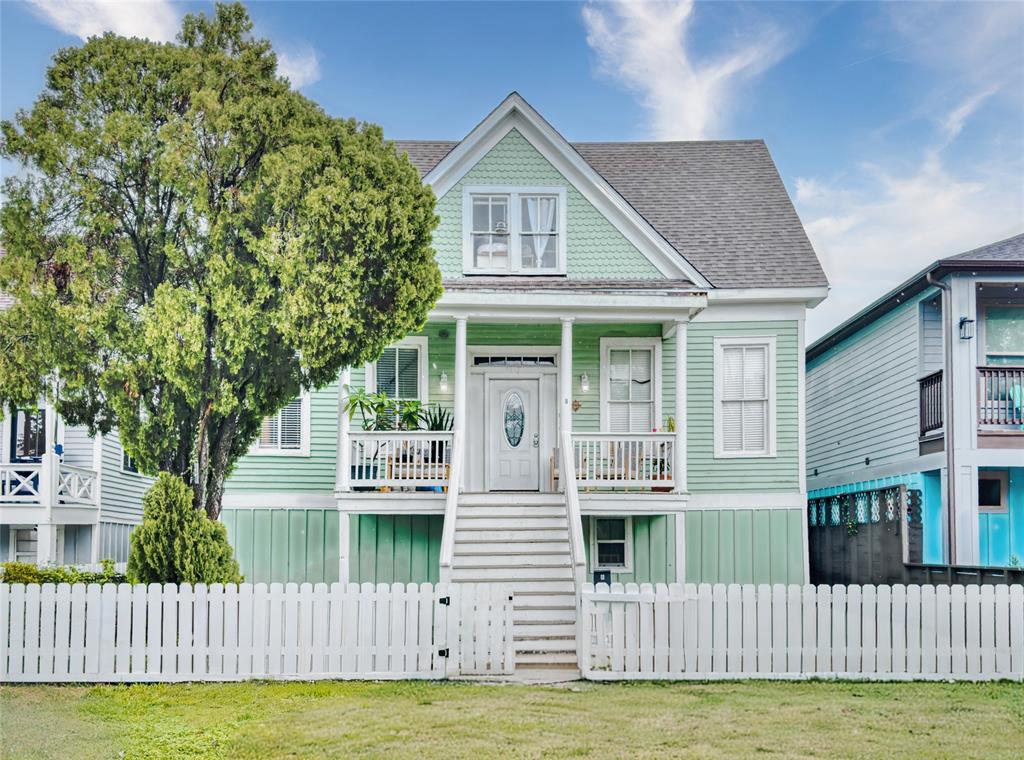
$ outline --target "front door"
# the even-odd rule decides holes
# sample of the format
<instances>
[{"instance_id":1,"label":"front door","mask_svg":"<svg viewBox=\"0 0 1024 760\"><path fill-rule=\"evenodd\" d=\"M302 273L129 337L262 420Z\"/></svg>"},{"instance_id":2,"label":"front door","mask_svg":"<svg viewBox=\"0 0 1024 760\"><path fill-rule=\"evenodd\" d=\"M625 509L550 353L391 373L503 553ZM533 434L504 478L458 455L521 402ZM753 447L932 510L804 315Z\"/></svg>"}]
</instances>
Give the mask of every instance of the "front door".
<instances>
[{"instance_id":1,"label":"front door","mask_svg":"<svg viewBox=\"0 0 1024 760\"><path fill-rule=\"evenodd\" d=\"M488 387L489 411L487 425L488 455L488 489L492 491L539 491L539 378L518 379L490 379Z\"/></svg>"}]
</instances>

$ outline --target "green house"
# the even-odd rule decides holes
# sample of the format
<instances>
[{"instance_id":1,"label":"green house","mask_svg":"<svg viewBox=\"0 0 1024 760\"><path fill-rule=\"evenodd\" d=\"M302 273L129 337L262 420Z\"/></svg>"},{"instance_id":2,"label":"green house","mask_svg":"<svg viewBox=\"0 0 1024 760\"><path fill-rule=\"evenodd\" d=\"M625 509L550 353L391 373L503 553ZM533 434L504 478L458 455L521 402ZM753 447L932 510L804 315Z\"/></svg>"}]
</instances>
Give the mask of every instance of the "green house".
<instances>
[{"instance_id":1,"label":"green house","mask_svg":"<svg viewBox=\"0 0 1024 760\"><path fill-rule=\"evenodd\" d=\"M387 349L374 364L346 369L336 383L303 395L264 425L263 434L229 479L222 516L249 581L434 582L439 580L508 582L516 593L517 662L574 662L574 593L584 579L645 582L804 583L808 577L804 428L804 323L806 311L827 296L826 279L763 141L571 144L514 92L462 140L396 142L435 191L440 222L433 241L446 289L423 330ZM349 395L363 388L451 412L450 430L378 430L344 413Z\"/></svg>"}]
</instances>

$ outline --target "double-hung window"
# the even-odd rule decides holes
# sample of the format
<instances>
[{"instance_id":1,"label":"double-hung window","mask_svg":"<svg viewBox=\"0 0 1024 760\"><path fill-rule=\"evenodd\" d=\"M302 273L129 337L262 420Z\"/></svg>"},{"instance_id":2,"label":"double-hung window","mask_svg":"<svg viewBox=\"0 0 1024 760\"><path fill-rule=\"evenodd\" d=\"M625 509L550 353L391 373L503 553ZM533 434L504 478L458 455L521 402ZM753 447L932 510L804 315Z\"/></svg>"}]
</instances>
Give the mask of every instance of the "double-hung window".
<instances>
[{"instance_id":1,"label":"double-hung window","mask_svg":"<svg viewBox=\"0 0 1024 760\"><path fill-rule=\"evenodd\" d=\"M376 362L368 368L368 386L371 391L384 392L390 399L407 401L416 400L427 402L426 386L427 380L426 364L427 354L427 338L414 337L408 338L393 346L386 348Z\"/></svg>"},{"instance_id":2,"label":"double-hung window","mask_svg":"<svg viewBox=\"0 0 1024 760\"><path fill-rule=\"evenodd\" d=\"M630 517L592 517L590 527L592 567L599 570L612 570L629 573L632 569L632 526Z\"/></svg>"},{"instance_id":3,"label":"double-hung window","mask_svg":"<svg viewBox=\"0 0 1024 760\"><path fill-rule=\"evenodd\" d=\"M561 187L513 188L498 187L467 187L464 191L464 224L465 228L464 267L466 274L561 274L565 273L566 191Z\"/></svg>"},{"instance_id":4,"label":"double-hung window","mask_svg":"<svg viewBox=\"0 0 1024 760\"><path fill-rule=\"evenodd\" d=\"M749 338L715 338L715 456L720 457L766 457L775 455L775 339L771 337Z\"/></svg>"},{"instance_id":5,"label":"double-hung window","mask_svg":"<svg viewBox=\"0 0 1024 760\"><path fill-rule=\"evenodd\" d=\"M260 435L254 447L253 453L295 456L304 456L309 454L309 411L310 399L308 393L303 393L283 407L278 413L267 417L263 420Z\"/></svg>"},{"instance_id":6,"label":"double-hung window","mask_svg":"<svg viewBox=\"0 0 1024 760\"><path fill-rule=\"evenodd\" d=\"M602 428L608 433L648 433L659 427L660 365L660 339L627 339L605 338L601 340L603 389Z\"/></svg>"}]
</instances>

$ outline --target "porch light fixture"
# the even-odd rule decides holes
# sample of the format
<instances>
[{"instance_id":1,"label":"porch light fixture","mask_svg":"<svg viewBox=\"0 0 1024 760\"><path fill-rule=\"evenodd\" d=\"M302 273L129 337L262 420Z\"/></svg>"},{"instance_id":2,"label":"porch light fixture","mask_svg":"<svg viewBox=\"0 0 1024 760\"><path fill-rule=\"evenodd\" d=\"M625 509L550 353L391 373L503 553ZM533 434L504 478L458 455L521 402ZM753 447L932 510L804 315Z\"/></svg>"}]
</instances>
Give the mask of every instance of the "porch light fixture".
<instances>
[{"instance_id":1,"label":"porch light fixture","mask_svg":"<svg viewBox=\"0 0 1024 760\"><path fill-rule=\"evenodd\" d=\"M440 375L439 382L439 389L441 393L447 393L449 389L449 385L448 376L446 372L442 371Z\"/></svg>"},{"instance_id":2,"label":"porch light fixture","mask_svg":"<svg viewBox=\"0 0 1024 760\"><path fill-rule=\"evenodd\" d=\"M582 393L588 393L590 389L589 378L587 374L583 373L580 377L580 388Z\"/></svg>"},{"instance_id":3,"label":"porch light fixture","mask_svg":"<svg viewBox=\"0 0 1024 760\"><path fill-rule=\"evenodd\" d=\"M961 340L969 340L974 338L975 334L974 320L966 317L961 317L959 321L959 334Z\"/></svg>"}]
</instances>

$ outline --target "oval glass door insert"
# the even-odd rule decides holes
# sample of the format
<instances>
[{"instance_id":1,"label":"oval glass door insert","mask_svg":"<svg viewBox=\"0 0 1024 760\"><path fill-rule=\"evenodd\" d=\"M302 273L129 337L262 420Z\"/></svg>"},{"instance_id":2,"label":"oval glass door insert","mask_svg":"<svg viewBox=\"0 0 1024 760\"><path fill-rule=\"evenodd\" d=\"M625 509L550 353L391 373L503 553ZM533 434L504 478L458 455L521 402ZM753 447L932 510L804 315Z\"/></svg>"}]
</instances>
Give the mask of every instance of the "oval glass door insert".
<instances>
[{"instance_id":1,"label":"oval glass door insert","mask_svg":"<svg viewBox=\"0 0 1024 760\"><path fill-rule=\"evenodd\" d=\"M515 448L521 443L524 431L525 411L523 401L519 393L513 391L506 399L503 413L505 437L510 447Z\"/></svg>"}]
</instances>

